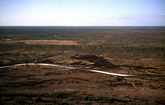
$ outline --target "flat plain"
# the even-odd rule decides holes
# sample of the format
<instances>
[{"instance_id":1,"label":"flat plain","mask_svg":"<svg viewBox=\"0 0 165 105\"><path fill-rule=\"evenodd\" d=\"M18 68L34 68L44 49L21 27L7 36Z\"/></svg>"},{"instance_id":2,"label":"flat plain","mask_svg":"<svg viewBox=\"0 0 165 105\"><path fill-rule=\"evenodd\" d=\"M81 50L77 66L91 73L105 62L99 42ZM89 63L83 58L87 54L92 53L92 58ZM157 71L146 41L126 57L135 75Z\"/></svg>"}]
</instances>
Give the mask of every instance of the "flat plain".
<instances>
[{"instance_id":1,"label":"flat plain","mask_svg":"<svg viewBox=\"0 0 165 105\"><path fill-rule=\"evenodd\" d=\"M137 105L142 104L146 105L151 104L156 104L161 105L165 104L165 27L27 27L0 27L0 66L7 66L17 64L40 63L57 64L63 66L79 67L76 69L71 69L63 67L56 67L33 65L12 66L5 68L0 68L0 104L41 104L45 105L50 104L73 105L77 104L80 105L109 105L124 104ZM88 69L97 70L114 73L126 74L135 76L124 77L92 72L88 71Z\"/></svg>"}]
</instances>

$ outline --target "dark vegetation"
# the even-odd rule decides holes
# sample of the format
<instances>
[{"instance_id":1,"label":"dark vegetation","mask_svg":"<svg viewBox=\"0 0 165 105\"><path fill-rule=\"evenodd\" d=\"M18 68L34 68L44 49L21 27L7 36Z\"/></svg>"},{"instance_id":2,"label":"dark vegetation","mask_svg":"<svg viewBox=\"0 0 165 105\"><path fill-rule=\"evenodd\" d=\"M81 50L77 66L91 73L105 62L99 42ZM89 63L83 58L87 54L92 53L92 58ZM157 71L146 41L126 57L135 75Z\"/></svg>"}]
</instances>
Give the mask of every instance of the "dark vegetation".
<instances>
[{"instance_id":1,"label":"dark vegetation","mask_svg":"<svg viewBox=\"0 0 165 105\"><path fill-rule=\"evenodd\" d=\"M17 49L25 49L32 50L36 49L40 50L45 49L47 50L52 49L65 51L68 50L73 50L86 52L91 53L96 53L100 54L105 53L113 54L120 53L132 53L137 55L138 54L145 54L164 53L165 49L164 44L165 46L164 37L164 27L155 27L157 28L149 27L132 27L134 28L128 27L0 27L0 38L1 40L9 38L9 39L16 40L25 40L44 39L52 40L50 39L67 40L73 40L77 41L79 45L33 45L21 43L20 42L16 43L8 44L10 43L1 43L0 45L0 49L1 51L6 50L10 50L10 48ZM164 54L160 54L160 56L164 58Z\"/></svg>"}]
</instances>

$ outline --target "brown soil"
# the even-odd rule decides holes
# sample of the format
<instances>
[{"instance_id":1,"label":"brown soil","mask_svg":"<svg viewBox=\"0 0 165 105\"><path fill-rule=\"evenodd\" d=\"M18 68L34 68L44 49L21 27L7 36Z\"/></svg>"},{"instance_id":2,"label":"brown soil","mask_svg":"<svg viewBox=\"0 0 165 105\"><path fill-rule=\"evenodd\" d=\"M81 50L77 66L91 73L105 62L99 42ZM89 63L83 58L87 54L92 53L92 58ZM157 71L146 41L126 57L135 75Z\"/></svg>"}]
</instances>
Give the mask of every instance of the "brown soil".
<instances>
[{"instance_id":1,"label":"brown soil","mask_svg":"<svg viewBox=\"0 0 165 105\"><path fill-rule=\"evenodd\" d=\"M57 67L39 66L19 66L2 69L0 71L1 72L0 77L1 84L0 85L1 89L0 90L1 94L0 99L2 104L7 102L9 104L13 103L22 104L45 104L43 103L52 104L92 104L96 105L101 104L137 104L135 103L144 104L165 104L165 83L163 78L156 78L158 77L164 77L163 73L158 75L154 72L155 78L152 78L153 73L152 75L151 71L156 71L157 69L149 67L148 68L142 67L137 67L126 65L122 66L116 65L112 63L107 59L102 56L92 55L83 55L79 54L73 55L73 53L71 57L66 58L64 65L81 66L79 67L86 68L86 67L90 68L119 73L132 74L136 74L140 75L143 70L143 76L133 77L128 77L122 78L114 76L103 74L95 73L83 70L77 69L72 70L70 69ZM50 56L45 60L53 62L55 61L51 61L52 57ZM145 75L144 70L147 70ZM13 96L16 98L9 98Z\"/></svg>"}]
</instances>

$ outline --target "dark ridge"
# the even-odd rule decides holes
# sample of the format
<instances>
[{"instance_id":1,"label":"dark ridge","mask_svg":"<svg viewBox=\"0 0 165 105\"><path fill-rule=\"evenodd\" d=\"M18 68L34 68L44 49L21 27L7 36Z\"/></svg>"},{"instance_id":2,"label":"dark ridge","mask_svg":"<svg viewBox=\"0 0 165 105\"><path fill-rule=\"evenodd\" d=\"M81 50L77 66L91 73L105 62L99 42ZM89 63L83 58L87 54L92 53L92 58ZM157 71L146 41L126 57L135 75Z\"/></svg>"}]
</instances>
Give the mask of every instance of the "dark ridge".
<instances>
[{"instance_id":1,"label":"dark ridge","mask_svg":"<svg viewBox=\"0 0 165 105\"><path fill-rule=\"evenodd\" d=\"M147 67L139 66L135 66L123 65L117 65L120 67L132 67L136 69L155 69L156 70L158 68L151 67Z\"/></svg>"},{"instance_id":2,"label":"dark ridge","mask_svg":"<svg viewBox=\"0 0 165 105\"><path fill-rule=\"evenodd\" d=\"M104 58L104 57L93 55L76 55L71 57L73 59L79 59L84 60L95 63L92 65L98 67L103 67L108 68L115 67L117 66L109 62L109 60Z\"/></svg>"},{"instance_id":3,"label":"dark ridge","mask_svg":"<svg viewBox=\"0 0 165 105\"><path fill-rule=\"evenodd\" d=\"M86 60L87 61L95 63L93 65L93 66L98 67L110 68L115 67L128 67L128 68L132 67L136 69L152 69L156 70L158 68L150 67L136 66L122 65L116 65L112 63L107 59L103 58L105 57L94 55L77 55L73 56L70 58L74 59ZM74 62L76 63L72 63L72 65L81 64L82 66L81 62Z\"/></svg>"}]
</instances>

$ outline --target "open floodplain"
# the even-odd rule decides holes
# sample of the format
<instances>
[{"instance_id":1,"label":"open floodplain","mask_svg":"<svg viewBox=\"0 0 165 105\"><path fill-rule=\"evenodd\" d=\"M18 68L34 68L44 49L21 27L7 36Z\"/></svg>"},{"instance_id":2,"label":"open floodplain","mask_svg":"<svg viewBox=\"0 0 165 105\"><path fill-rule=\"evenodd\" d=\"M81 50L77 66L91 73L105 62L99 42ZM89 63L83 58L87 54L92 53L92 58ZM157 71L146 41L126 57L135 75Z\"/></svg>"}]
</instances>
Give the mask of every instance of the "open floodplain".
<instances>
[{"instance_id":1,"label":"open floodplain","mask_svg":"<svg viewBox=\"0 0 165 105\"><path fill-rule=\"evenodd\" d=\"M127 104L130 105L150 105L152 104L165 105L165 27L0 27L0 105L13 104L30 104L49 105L53 104L70 105L119 105Z\"/></svg>"}]
</instances>

